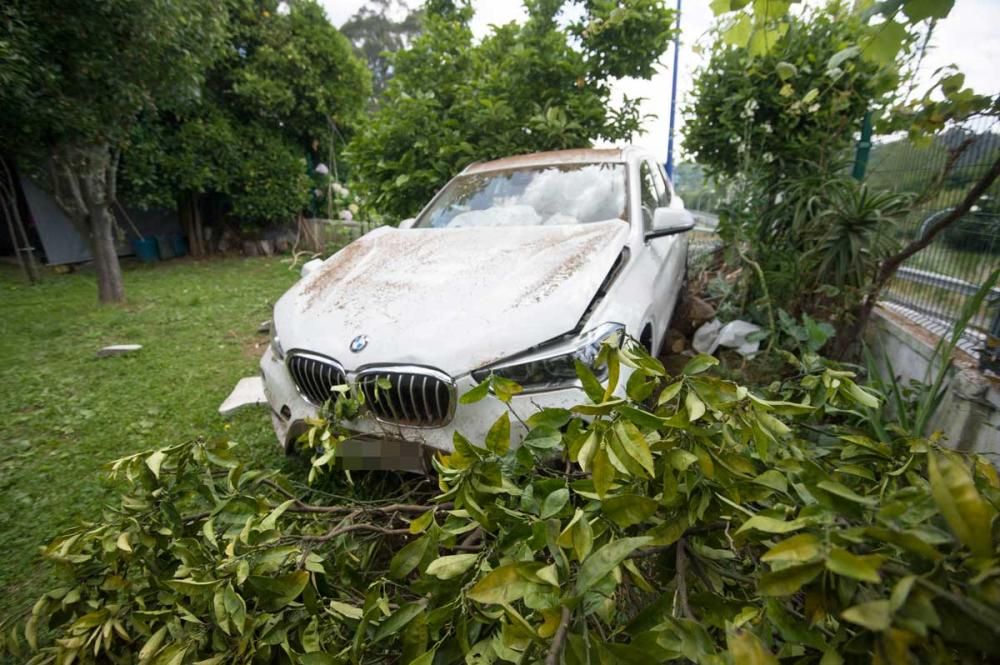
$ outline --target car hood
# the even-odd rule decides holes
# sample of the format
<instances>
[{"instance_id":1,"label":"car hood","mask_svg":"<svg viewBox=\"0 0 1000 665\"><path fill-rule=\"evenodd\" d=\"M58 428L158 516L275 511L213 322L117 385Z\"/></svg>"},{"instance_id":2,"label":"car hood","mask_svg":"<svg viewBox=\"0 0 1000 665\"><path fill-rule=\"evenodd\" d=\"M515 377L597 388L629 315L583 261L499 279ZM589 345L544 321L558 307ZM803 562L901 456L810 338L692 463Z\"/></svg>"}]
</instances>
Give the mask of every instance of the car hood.
<instances>
[{"instance_id":1,"label":"car hood","mask_svg":"<svg viewBox=\"0 0 1000 665\"><path fill-rule=\"evenodd\" d=\"M585 225L422 229L379 228L342 249L283 296L275 307L275 324L285 350L310 350L336 359L350 371L365 365L389 363L430 366L456 376L495 362L571 331L578 323L626 243L629 227L623 220L612 220ZM360 335L368 336L367 347L356 353L350 351L351 340Z\"/></svg>"}]
</instances>

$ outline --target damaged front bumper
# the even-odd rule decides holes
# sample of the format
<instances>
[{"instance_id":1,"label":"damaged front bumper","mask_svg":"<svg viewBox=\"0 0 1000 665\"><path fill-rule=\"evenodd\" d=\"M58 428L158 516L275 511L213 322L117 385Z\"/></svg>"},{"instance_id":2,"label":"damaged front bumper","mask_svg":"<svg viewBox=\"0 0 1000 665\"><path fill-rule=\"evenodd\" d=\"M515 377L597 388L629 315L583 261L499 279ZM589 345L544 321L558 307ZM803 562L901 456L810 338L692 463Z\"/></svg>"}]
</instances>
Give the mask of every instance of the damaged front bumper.
<instances>
[{"instance_id":1,"label":"damaged front bumper","mask_svg":"<svg viewBox=\"0 0 1000 665\"><path fill-rule=\"evenodd\" d=\"M338 457L347 469L373 469L427 471L429 458L436 452L453 453L453 438L456 431L477 445L482 444L490 427L509 407L496 399L485 399L471 404L457 404L451 421L440 427L410 427L384 422L368 417L345 423L345 427L358 435L339 444ZM308 430L307 420L318 416L318 409L299 393L285 364L268 348L260 362L264 391L279 444L287 451L292 451L298 438ZM569 408L588 401L581 388L563 388L549 391L516 395L510 400L512 444L517 445L528 432L523 422L542 408ZM456 399L474 387L476 382L469 373L454 379Z\"/></svg>"}]
</instances>

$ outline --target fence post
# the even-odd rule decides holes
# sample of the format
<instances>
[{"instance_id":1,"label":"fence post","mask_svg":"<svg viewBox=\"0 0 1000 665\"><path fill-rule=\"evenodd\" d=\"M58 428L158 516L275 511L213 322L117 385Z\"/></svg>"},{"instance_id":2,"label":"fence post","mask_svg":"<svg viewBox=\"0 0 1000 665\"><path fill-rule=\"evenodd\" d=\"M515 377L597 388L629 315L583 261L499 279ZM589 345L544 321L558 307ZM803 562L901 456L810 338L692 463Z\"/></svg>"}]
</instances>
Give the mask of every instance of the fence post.
<instances>
[{"instance_id":1,"label":"fence post","mask_svg":"<svg viewBox=\"0 0 1000 665\"><path fill-rule=\"evenodd\" d=\"M860 139L856 146L856 152L852 176L859 181L863 180L866 172L871 147L872 123L870 111L866 111L863 119Z\"/></svg>"}]
</instances>

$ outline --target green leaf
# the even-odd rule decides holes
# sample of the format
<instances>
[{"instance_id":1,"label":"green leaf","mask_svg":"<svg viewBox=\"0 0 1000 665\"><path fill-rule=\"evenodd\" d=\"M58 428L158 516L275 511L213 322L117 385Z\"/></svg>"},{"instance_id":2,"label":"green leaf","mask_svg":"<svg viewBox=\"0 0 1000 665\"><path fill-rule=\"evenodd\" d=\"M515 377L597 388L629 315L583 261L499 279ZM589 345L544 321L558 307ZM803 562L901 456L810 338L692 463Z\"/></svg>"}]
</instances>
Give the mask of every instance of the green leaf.
<instances>
[{"instance_id":1,"label":"green leaf","mask_svg":"<svg viewBox=\"0 0 1000 665\"><path fill-rule=\"evenodd\" d=\"M426 535L406 545L395 554L390 562L389 572L391 577L395 579L402 579L411 573L420 563L427 553L428 549L431 545L432 540L429 535Z\"/></svg>"},{"instance_id":2,"label":"green leaf","mask_svg":"<svg viewBox=\"0 0 1000 665\"><path fill-rule=\"evenodd\" d=\"M775 66L775 70L781 80L784 81L796 75L798 71L796 66L787 62L780 62Z\"/></svg>"},{"instance_id":3,"label":"green leaf","mask_svg":"<svg viewBox=\"0 0 1000 665\"><path fill-rule=\"evenodd\" d=\"M643 522L656 513L658 504L654 499L636 494L625 494L606 498L601 502L604 513L621 528L627 528Z\"/></svg>"},{"instance_id":4,"label":"green leaf","mask_svg":"<svg viewBox=\"0 0 1000 665\"><path fill-rule=\"evenodd\" d=\"M705 372L710 368L719 364L719 360L712 355L701 353L687 362L681 373L687 376L696 375Z\"/></svg>"},{"instance_id":5,"label":"green leaf","mask_svg":"<svg viewBox=\"0 0 1000 665\"><path fill-rule=\"evenodd\" d=\"M434 520L434 510L428 510L417 518L411 521L408 529L410 533L415 535L424 532L431 524Z\"/></svg>"},{"instance_id":6,"label":"green leaf","mask_svg":"<svg viewBox=\"0 0 1000 665\"><path fill-rule=\"evenodd\" d=\"M855 555L842 548L833 548L826 560L826 568L836 574L867 582L878 583L881 579L878 573L878 569L885 557L877 555Z\"/></svg>"},{"instance_id":7,"label":"green leaf","mask_svg":"<svg viewBox=\"0 0 1000 665\"><path fill-rule=\"evenodd\" d=\"M297 598L305 588L311 575L304 569L294 572L274 577L250 576L247 581L256 593L263 608L269 611L282 609Z\"/></svg>"},{"instance_id":8,"label":"green leaf","mask_svg":"<svg viewBox=\"0 0 1000 665\"><path fill-rule=\"evenodd\" d=\"M378 642L397 633L401 630L413 619L425 610L425 603L421 602L415 602L403 605L380 624L373 637L373 642Z\"/></svg>"},{"instance_id":9,"label":"green leaf","mask_svg":"<svg viewBox=\"0 0 1000 665\"><path fill-rule=\"evenodd\" d=\"M753 482L775 490L781 492L787 492L787 480L784 474L775 469L770 469L754 478Z\"/></svg>"},{"instance_id":10,"label":"green leaf","mask_svg":"<svg viewBox=\"0 0 1000 665\"><path fill-rule=\"evenodd\" d=\"M506 453L510 446L510 422L508 413L504 412L493 424L487 433L485 442L487 449L497 455L502 455Z\"/></svg>"},{"instance_id":11,"label":"green leaf","mask_svg":"<svg viewBox=\"0 0 1000 665\"><path fill-rule=\"evenodd\" d=\"M866 505L873 505L877 504L877 499L870 497L865 497L858 494L846 486L838 482L829 480L825 480L817 483L817 487L837 496L850 501Z\"/></svg>"},{"instance_id":12,"label":"green leaf","mask_svg":"<svg viewBox=\"0 0 1000 665\"><path fill-rule=\"evenodd\" d=\"M155 632L140 650L138 656L140 663L146 663L158 652L167 634L167 627L163 626Z\"/></svg>"},{"instance_id":13,"label":"green leaf","mask_svg":"<svg viewBox=\"0 0 1000 665\"><path fill-rule=\"evenodd\" d=\"M693 390L689 390L685 396L685 405L690 422L694 422L703 416L706 410L705 405L695 392Z\"/></svg>"},{"instance_id":14,"label":"green leaf","mask_svg":"<svg viewBox=\"0 0 1000 665\"><path fill-rule=\"evenodd\" d=\"M655 475L654 463L649 446L644 436L631 422L618 420L615 424L615 432L625 452L641 466L651 477Z\"/></svg>"},{"instance_id":15,"label":"green leaf","mask_svg":"<svg viewBox=\"0 0 1000 665\"><path fill-rule=\"evenodd\" d=\"M541 451L547 451L559 448L562 442L562 434L559 430L547 425L538 425L533 428L522 441L522 444L534 450Z\"/></svg>"},{"instance_id":16,"label":"green leaf","mask_svg":"<svg viewBox=\"0 0 1000 665\"><path fill-rule=\"evenodd\" d=\"M603 499L612 486L615 476L615 470L604 446L599 446L594 455L592 463L592 477L595 489L599 497Z\"/></svg>"},{"instance_id":17,"label":"green leaf","mask_svg":"<svg viewBox=\"0 0 1000 665\"><path fill-rule=\"evenodd\" d=\"M666 386L660 394L657 401L657 405L660 406L676 397L684 385L683 381L677 381L667 386Z\"/></svg>"},{"instance_id":18,"label":"green leaf","mask_svg":"<svg viewBox=\"0 0 1000 665\"><path fill-rule=\"evenodd\" d=\"M487 378L471 389L462 395L459 399L460 404L470 404L480 401L488 395L490 384L489 378Z\"/></svg>"},{"instance_id":19,"label":"green leaf","mask_svg":"<svg viewBox=\"0 0 1000 665\"><path fill-rule=\"evenodd\" d=\"M820 562L789 567L763 574L759 579L758 586L760 593L766 596L783 596L795 593L804 585L809 583L822 572L824 565Z\"/></svg>"},{"instance_id":20,"label":"green leaf","mask_svg":"<svg viewBox=\"0 0 1000 665\"><path fill-rule=\"evenodd\" d=\"M426 570L427 574L443 580L451 579L465 573L470 567L476 563L479 555L474 553L467 553L440 557L429 564Z\"/></svg>"},{"instance_id":21,"label":"green leaf","mask_svg":"<svg viewBox=\"0 0 1000 665\"><path fill-rule=\"evenodd\" d=\"M727 12L731 11L731 0L711 0L710 5L713 15L717 17Z\"/></svg>"},{"instance_id":22,"label":"green leaf","mask_svg":"<svg viewBox=\"0 0 1000 665\"><path fill-rule=\"evenodd\" d=\"M633 537L620 539L607 544L594 552L583 562L577 574L575 593L579 596L591 588L607 575L635 550L649 543L651 539L647 537Z\"/></svg>"},{"instance_id":23,"label":"green leaf","mask_svg":"<svg viewBox=\"0 0 1000 665\"><path fill-rule=\"evenodd\" d=\"M575 369L584 391L592 402L599 403L602 401L605 391L598 380L589 367L578 360L574 360Z\"/></svg>"},{"instance_id":24,"label":"green leaf","mask_svg":"<svg viewBox=\"0 0 1000 665\"><path fill-rule=\"evenodd\" d=\"M818 557L822 551L821 542L817 537L811 534L799 534L780 542L767 551L760 559L765 562L779 561L784 562L808 562Z\"/></svg>"},{"instance_id":25,"label":"green leaf","mask_svg":"<svg viewBox=\"0 0 1000 665\"><path fill-rule=\"evenodd\" d=\"M536 428L543 427L558 430L567 424L573 415L569 410L561 408L547 408L534 413L527 419L527 423L530 428Z\"/></svg>"},{"instance_id":26,"label":"green leaf","mask_svg":"<svg viewBox=\"0 0 1000 665\"><path fill-rule=\"evenodd\" d=\"M888 20L883 23L869 26L870 33L864 36L860 41L862 49L861 55L866 59L884 66L891 66L894 62L908 33L905 27L894 20Z\"/></svg>"},{"instance_id":27,"label":"green leaf","mask_svg":"<svg viewBox=\"0 0 1000 665\"><path fill-rule=\"evenodd\" d=\"M745 47L750 39L753 29L753 25L750 17L745 14L739 14L728 26L723 29L722 34L723 41L727 44L740 48Z\"/></svg>"},{"instance_id":28,"label":"green leaf","mask_svg":"<svg viewBox=\"0 0 1000 665\"><path fill-rule=\"evenodd\" d=\"M993 550L991 524L995 512L981 496L975 486L971 474L962 460L954 453L939 454L931 451L928 456L931 492L940 511L949 527L959 541L970 548L975 555L982 557L991 557Z\"/></svg>"},{"instance_id":29,"label":"green leaf","mask_svg":"<svg viewBox=\"0 0 1000 665\"><path fill-rule=\"evenodd\" d=\"M875 600L850 607L841 614L842 618L852 623L859 625L876 632L888 630L891 625L892 614L889 600Z\"/></svg>"},{"instance_id":30,"label":"green leaf","mask_svg":"<svg viewBox=\"0 0 1000 665\"><path fill-rule=\"evenodd\" d=\"M916 23L930 18L939 19L943 19L948 16L954 5L954 0L904 0L902 8L903 13L909 18L911 22Z\"/></svg>"},{"instance_id":31,"label":"green leaf","mask_svg":"<svg viewBox=\"0 0 1000 665\"><path fill-rule=\"evenodd\" d=\"M263 521L258 525L260 530L263 531L271 530L275 529L278 518L290 507L296 503L296 499L289 499L273 509Z\"/></svg>"},{"instance_id":32,"label":"green leaf","mask_svg":"<svg viewBox=\"0 0 1000 665\"><path fill-rule=\"evenodd\" d=\"M783 520L762 515L756 515L743 523L736 533L738 534L752 529L768 533L783 534L800 529L807 525L807 521L801 518L795 519L787 522Z\"/></svg>"},{"instance_id":33,"label":"green leaf","mask_svg":"<svg viewBox=\"0 0 1000 665\"><path fill-rule=\"evenodd\" d=\"M559 513L565 506L569 499L569 490L566 488L559 488L549 493L546 497L543 503L540 514L541 519L547 519L552 517Z\"/></svg>"}]
</instances>

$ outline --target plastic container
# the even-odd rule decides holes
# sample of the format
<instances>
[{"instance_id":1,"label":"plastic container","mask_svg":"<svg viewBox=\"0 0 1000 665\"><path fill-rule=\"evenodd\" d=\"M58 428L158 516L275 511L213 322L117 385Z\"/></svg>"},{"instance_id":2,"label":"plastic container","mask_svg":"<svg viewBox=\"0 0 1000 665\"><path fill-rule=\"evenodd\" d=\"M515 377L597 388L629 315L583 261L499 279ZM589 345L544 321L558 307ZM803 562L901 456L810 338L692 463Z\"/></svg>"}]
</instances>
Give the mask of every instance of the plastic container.
<instances>
[{"instance_id":1,"label":"plastic container","mask_svg":"<svg viewBox=\"0 0 1000 665\"><path fill-rule=\"evenodd\" d=\"M169 235L174 256L181 257L188 255L188 246L187 241L184 235L180 233L174 233Z\"/></svg>"},{"instance_id":2,"label":"plastic container","mask_svg":"<svg viewBox=\"0 0 1000 665\"><path fill-rule=\"evenodd\" d=\"M175 255L170 237L165 235L156 236L156 239L159 251L159 255L162 260L168 260L174 258Z\"/></svg>"},{"instance_id":3,"label":"plastic container","mask_svg":"<svg viewBox=\"0 0 1000 665\"><path fill-rule=\"evenodd\" d=\"M134 253L139 260L146 263L156 262L160 259L156 238L151 237L133 239L131 243Z\"/></svg>"}]
</instances>

